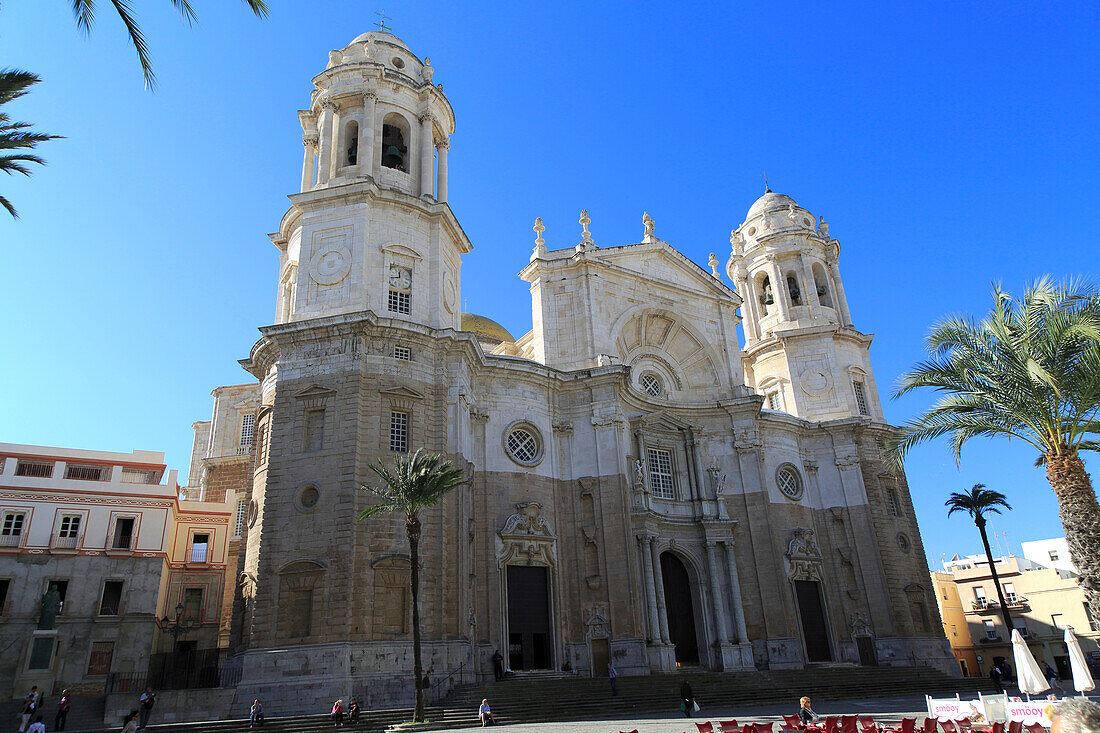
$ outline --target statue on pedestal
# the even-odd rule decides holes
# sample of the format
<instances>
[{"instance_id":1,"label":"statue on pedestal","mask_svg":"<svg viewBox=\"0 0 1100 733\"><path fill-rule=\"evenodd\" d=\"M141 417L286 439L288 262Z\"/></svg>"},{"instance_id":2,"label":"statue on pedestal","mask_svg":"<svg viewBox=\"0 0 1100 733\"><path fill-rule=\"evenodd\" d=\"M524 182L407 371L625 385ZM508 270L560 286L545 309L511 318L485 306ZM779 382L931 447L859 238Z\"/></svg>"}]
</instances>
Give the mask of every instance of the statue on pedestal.
<instances>
[{"instance_id":1,"label":"statue on pedestal","mask_svg":"<svg viewBox=\"0 0 1100 733\"><path fill-rule=\"evenodd\" d=\"M55 626L56 617L60 610L61 604L61 597L56 585L50 584L48 591L41 597L40 615L37 630L52 630Z\"/></svg>"}]
</instances>

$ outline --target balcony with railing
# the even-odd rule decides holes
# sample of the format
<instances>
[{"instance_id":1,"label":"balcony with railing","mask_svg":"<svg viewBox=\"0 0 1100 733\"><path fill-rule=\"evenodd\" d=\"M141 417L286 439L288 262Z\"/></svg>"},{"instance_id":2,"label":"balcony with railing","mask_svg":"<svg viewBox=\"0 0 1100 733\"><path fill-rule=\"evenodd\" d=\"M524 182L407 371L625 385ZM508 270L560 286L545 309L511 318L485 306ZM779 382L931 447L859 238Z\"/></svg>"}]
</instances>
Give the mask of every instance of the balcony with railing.
<instances>
[{"instance_id":1,"label":"balcony with railing","mask_svg":"<svg viewBox=\"0 0 1100 733\"><path fill-rule=\"evenodd\" d=\"M19 534L5 534L0 536L0 547L18 547L20 543L21 535Z\"/></svg>"},{"instance_id":2,"label":"balcony with railing","mask_svg":"<svg viewBox=\"0 0 1100 733\"><path fill-rule=\"evenodd\" d=\"M76 534L72 536L61 536L55 537L53 547L59 549L76 549L79 544L79 538Z\"/></svg>"},{"instance_id":3,"label":"balcony with railing","mask_svg":"<svg viewBox=\"0 0 1100 733\"><path fill-rule=\"evenodd\" d=\"M969 612L986 613L993 613L998 611L1000 607L998 601L986 598L981 598L973 600Z\"/></svg>"}]
</instances>

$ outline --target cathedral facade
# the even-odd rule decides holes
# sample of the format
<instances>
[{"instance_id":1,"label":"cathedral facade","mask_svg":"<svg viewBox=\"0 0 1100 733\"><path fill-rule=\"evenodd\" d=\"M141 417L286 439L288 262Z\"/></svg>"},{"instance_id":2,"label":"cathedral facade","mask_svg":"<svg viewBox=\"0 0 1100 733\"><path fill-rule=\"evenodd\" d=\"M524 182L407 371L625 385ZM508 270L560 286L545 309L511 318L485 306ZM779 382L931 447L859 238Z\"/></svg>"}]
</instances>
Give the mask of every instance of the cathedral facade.
<instances>
[{"instance_id":1,"label":"cathedral facade","mask_svg":"<svg viewBox=\"0 0 1100 733\"><path fill-rule=\"evenodd\" d=\"M309 107L299 111L305 151L301 184L272 239L281 257L275 324L264 327L243 366L258 380L258 407L231 643L243 689L299 708L350 694L372 706L411 699L410 563L402 516L355 519L374 500L360 485L378 481L368 464L419 448L445 454L470 480L422 518L420 605L426 665L453 682L486 679L498 649L512 671L570 667L582 675L660 673L688 667L733 671L798 668L817 663L930 664L958 674L941 627L906 480L883 462L885 424L869 358L870 337L853 326L838 269L839 244L813 215L785 195L769 192L754 203L733 235L724 273L716 256L703 269L658 237L646 215L638 243L609 246L594 242L584 213L576 247L548 251L538 221L533 252L519 276L531 285L532 330L517 339L488 318L461 313L461 264L473 247L449 206L447 153L456 118L431 66L390 33L371 32L330 53L328 67L316 77Z\"/></svg>"}]
</instances>

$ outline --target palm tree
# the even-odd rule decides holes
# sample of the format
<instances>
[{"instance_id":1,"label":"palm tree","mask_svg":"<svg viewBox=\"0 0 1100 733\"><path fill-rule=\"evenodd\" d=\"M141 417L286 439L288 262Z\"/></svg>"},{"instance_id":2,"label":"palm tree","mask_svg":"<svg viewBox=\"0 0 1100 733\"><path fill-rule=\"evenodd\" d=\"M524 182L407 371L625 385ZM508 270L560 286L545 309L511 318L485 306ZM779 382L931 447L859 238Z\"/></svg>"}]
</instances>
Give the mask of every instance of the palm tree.
<instances>
[{"instance_id":1,"label":"palm tree","mask_svg":"<svg viewBox=\"0 0 1100 733\"><path fill-rule=\"evenodd\" d=\"M147 45L143 33L131 11L131 0L111 0L111 4L125 26L131 42L137 53L147 87L155 87L155 78ZM96 9L95 0L71 0L72 9L78 28L86 34L90 32ZM189 25L194 22L196 15L188 0L169 0L182 17ZM265 17L268 9L265 0L244 0L257 17Z\"/></svg>"},{"instance_id":2,"label":"palm tree","mask_svg":"<svg viewBox=\"0 0 1100 733\"><path fill-rule=\"evenodd\" d=\"M994 285L992 311L981 321L955 316L935 325L926 340L930 356L900 378L895 397L924 386L945 394L932 408L905 424L892 442L899 460L914 445L949 434L957 463L963 446L971 437L1004 437L1022 441L1038 451L1037 465L1045 465L1047 478L1059 501L1059 511L1070 551L1079 572L1079 580L1091 608L1100 610L1100 506L1079 452L1100 449L1098 410L1100 406L1100 295L1094 287L1073 279L1055 284L1047 276L1028 286L1021 301Z\"/></svg>"},{"instance_id":3,"label":"palm tree","mask_svg":"<svg viewBox=\"0 0 1100 733\"><path fill-rule=\"evenodd\" d=\"M1004 495L996 491L987 489L983 484L976 484L966 493L952 492L945 504L949 508L948 516L958 511L964 511L970 514L978 529L981 537L999 601L1002 618L1006 627L1006 633L1010 638L1013 627L1007 605L1005 601L986 532L986 513L1000 513L1000 507L1011 510Z\"/></svg>"},{"instance_id":4,"label":"palm tree","mask_svg":"<svg viewBox=\"0 0 1100 733\"><path fill-rule=\"evenodd\" d=\"M381 500L358 515L360 521L380 513L399 512L405 514L405 529L409 544L414 658L414 677L415 703L413 722L422 722L424 718L424 691L421 684L422 674L420 618L418 603L419 581L419 545L422 527L419 515L423 511L437 505L447 493L466 483L463 472L437 454L426 454L420 448L411 456L395 454L395 469L391 472L380 459L369 467L383 479L383 485L377 488L364 484L360 486Z\"/></svg>"},{"instance_id":5,"label":"palm tree","mask_svg":"<svg viewBox=\"0 0 1100 733\"><path fill-rule=\"evenodd\" d=\"M0 112L0 171L8 174L19 173L28 176L32 174L27 164L44 164L44 160L35 154L17 151L34 149L38 143L58 137L43 133L29 132L30 123L12 121L8 113ZM0 106L27 94L29 87L39 82L39 77L29 72L15 69L2 69L0 73ZM18 218L17 211L8 199L0 194L0 204L14 218Z\"/></svg>"}]
</instances>

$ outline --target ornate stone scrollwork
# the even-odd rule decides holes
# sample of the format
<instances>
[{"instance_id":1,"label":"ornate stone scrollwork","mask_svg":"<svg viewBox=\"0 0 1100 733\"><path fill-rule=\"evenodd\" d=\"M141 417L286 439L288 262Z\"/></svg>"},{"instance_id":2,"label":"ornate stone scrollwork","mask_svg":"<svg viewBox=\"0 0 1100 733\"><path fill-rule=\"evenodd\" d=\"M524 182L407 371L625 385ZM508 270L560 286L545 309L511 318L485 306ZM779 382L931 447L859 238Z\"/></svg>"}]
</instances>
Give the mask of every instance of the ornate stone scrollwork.
<instances>
[{"instance_id":1,"label":"ornate stone scrollwork","mask_svg":"<svg viewBox=\"0 0 1100 733\"><path fill-rule=\"evenodd\" d=\"M569 420L565 420L563 421L559 421L552 424L553 431L557 433L573 433L573 422Z\"/></svg>"},{"instance_id":2,"label":"ornate stone scrollwork","mask_svg":"<svg viewBox=\"0 0 1100 733\"><path fill-rule=\"evenodd\" d=\"M586 638L610 638L610 623L606 611L606 605L597 603L585 609L586 621L585 619Z\"/></svg>"},{"instance_id":3,"label":"ornate stone scrollwork","mask_svg":"<svg viewBox=\"0 0 1100 733\"><path fill-rule=\"evenodd\" d=\"M590 419L592 426L596 428L615 427L621 427L624 422L622 416L616 415L612 415L608 416L595 416Z\"/></svg>"},{"instance_id":4,"label":"ornate stone scrollwork","mask_svg":"<svg viewBox=\"0 0 1100 733\"><path fill-rule=\"evenodd\" d=\"M859 467L860 461L858 454L852 452L837 455L835 461L836 466L841 469Z\"/></svg>"},{"instance_id":5,"label":"ornate stone scrollwork","mask_svg":"<svg viewBox=\"0 0 1100 733\"><path fill-rule=\"evenodd\" d=\"M822 555L816 541L814 530L806 528L795 528L785 554L788 566L788 577L792 580L822 581Z\"/></svg>"},{"instance_id":6,"label":"ornate stone scrollwork","mask_svg":"<svg viewBox=\"0 0 1100 733\"><path fill-rule=\"evenodd\" d=\"M541 515L542 505L537 502L515 503L516 513L510 516L502 529L498 532L497 559L501 566L509 565L550 566L556 565L556 539L548 523Z\"/></svg>"},{"instance_id":7,"label":"ornate stone scrollwork","mask_svg":"<svg viewBox=\"0 0 1100 733\"><path fill-rule=\"evenodd\" d=\"M337 111L340 109L340 105L333 99L326 95L321 97L319 104L322 109L328 109L332 111Z\"/></svg>"},{"instance_id":8,"label":"ornate stone scrollwork","mask_svg":"<svg viewBox=\"0 0 1100 733\"><path fill-rule=\"evenodd\" d=\"M848 624L852 636L869 636L873 635L873 630L869 618L863 613L858 612L851 614Z\"/></svg>"},{"instance_id":9,"label":"ornate stone scrollwork","mask_svg":"<svg viewBox=\"0 0 1100 733\"><path fill-rule=\"evenodd\" d=\"M469 412L471 420L479 422L486 422L489 416L487 411L472 405Z\"/></svg>"},{"instance_id":10,"label":"ornate stone scrollwork","mask_svg":"<svg viewBox=\"0 0 1100 733\"><path fill-rule=\"evenodd\" d=\"M761 450L764 446L759 431L755 428L748 428L736 431L734 435L734 447L739 450L750 451Z\"/></svg>"}]
</instances>

